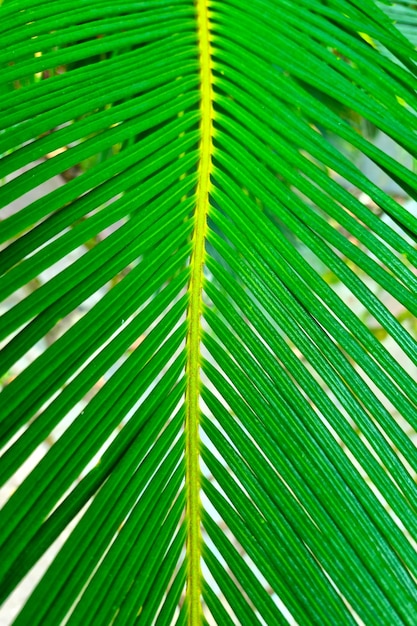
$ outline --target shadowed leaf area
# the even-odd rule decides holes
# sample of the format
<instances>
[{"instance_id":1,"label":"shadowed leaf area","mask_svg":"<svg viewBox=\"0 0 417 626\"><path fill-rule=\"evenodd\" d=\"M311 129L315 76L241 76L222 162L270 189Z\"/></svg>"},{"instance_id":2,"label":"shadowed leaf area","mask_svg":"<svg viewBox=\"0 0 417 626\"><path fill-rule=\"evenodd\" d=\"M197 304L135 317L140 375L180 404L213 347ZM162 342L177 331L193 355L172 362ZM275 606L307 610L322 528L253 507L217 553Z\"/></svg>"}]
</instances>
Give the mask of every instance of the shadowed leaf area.
<instances>
[{"instance_id":1,"label":"shadowed leaf area","mask_svg":"<svg viewBox=\"0 0 417 626\"><path fill-rule=\"evenodd\" d=\"M0 296L0 429L2 489L0 583L3 623L19 626L226 625L413 626L417 625L417 323L417 177L414 171L417 121L416 10L412 3L382 4L368 0L3 0L0 7Z\"/></svg>"}]
</instances>

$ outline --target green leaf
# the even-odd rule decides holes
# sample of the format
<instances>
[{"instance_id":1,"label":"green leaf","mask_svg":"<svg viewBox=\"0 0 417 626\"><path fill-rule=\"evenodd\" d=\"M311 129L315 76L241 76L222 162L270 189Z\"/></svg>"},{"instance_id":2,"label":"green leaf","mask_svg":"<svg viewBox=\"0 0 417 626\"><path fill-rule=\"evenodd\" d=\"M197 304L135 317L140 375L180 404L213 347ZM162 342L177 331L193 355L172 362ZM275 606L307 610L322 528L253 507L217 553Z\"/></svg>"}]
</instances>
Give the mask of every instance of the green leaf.
<instances>
[{"instance_id":1,"label":"green leaf","mask_svg":"<svg viewBox=\"0 0 417 626\"><path fill-rule=\"evenodd\" d=\"M0 401L1 482L2 486L0 589L5 623L44 625L220 624L414 626L417 612L417 451L415 445L417 426L417 259L416 92L415 7L404 0L389 6L372 0L194 0L51 0L4 0L0 5L1 54L0 201L1 386Z\"/></svg>"}]
</instances>

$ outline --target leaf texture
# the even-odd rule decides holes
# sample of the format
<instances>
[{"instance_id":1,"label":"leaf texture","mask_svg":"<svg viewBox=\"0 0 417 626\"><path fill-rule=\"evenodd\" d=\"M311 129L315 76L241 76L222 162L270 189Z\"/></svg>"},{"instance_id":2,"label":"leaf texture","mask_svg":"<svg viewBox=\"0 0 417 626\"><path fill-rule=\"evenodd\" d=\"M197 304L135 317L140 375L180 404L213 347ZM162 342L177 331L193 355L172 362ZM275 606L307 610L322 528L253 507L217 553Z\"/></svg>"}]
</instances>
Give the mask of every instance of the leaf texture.
<instances>
[{"instance_id":1,"label":"leaf texture","mask_svg":"<svg viewBox=\"0 0 417 626\"><path fill-rule=\"evenodd\" d=\"M381 7L371 0L197 0L48 0L4 0L0 7L1 54L0 199L0 291L4 304L0 321L2 390L0 400L1 479L6 496L1 515L0 591L10 623L40 625L226 624L414 625L417 614L416 364L417 219L400 194L417 201L417 177L407 163L416 158L417 56L407 24L415 22L413 7ZM397 159L363 131L365 123L410 160ZM360 162L362 158L400 191L388 192Z\"/></svg>"}]
</instances>

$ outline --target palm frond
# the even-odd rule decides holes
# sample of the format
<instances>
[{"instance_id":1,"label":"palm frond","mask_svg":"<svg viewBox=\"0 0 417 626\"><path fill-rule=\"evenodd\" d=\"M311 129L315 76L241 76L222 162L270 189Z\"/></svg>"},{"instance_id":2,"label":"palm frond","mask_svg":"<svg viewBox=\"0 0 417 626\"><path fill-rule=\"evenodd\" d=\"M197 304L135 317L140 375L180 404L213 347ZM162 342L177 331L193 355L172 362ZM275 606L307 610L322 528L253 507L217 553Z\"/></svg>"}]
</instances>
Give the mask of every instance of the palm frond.
<instances>
[{"instance_id":1,"label":"palm frond","mask_svg":"<svg viewBox=\"0 0 417 626\"><path fill-rule=\"evenodd\" d=\"M375 132L413 163L417 155L417 54L412 43L413 7L352 0L210 0L89 0L6 0L0 5L2 52L0 155L1 207L0 293L4 302L0 323L2 391L0 395L1 478L5 496L1 519L0 589L8 621L20 625L245 624L414 625L417 608L416 412L417 214L417 177L412 169L374 140ZM391 193L361 166L364 157L400 191Z\"/></svg>"}]
</instances>

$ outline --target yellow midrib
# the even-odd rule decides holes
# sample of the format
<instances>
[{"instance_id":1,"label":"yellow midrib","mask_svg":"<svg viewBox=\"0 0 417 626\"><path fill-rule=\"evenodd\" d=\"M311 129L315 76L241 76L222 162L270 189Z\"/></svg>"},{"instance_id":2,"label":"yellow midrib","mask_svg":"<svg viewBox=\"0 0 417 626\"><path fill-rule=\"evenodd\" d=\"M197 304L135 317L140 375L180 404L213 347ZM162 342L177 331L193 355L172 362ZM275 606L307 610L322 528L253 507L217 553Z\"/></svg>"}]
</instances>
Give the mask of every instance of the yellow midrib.
<instances>
[{"instance_id":1,"label":"yellow midrib","mask_svg":"<svg viewBox=\"0 0 417 626\"><path fill-rule=\"evenodd\" d=\"M200 154L199 171L196 198L195 219L190 269L189 302L187 315L188 327L186 342L187 355L186 372L187 379L186 390L186 421L185 425L186 447L186 492L187 548L187 584L188 622L189 626L197 626L202 623L201 594L201 513L200 490L201 483L199 458L200 454L200 437L199 433L200 415L199 397L200 393L202 297L205 247L212 161L213 109L211 57L209 34L209 17L207 0L197 0L198 36L200 60L200 87L201 99L200 103L201 119Z\"/></svg>"}]
</instances>

